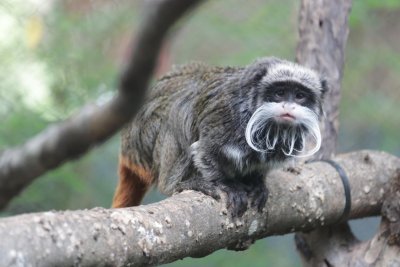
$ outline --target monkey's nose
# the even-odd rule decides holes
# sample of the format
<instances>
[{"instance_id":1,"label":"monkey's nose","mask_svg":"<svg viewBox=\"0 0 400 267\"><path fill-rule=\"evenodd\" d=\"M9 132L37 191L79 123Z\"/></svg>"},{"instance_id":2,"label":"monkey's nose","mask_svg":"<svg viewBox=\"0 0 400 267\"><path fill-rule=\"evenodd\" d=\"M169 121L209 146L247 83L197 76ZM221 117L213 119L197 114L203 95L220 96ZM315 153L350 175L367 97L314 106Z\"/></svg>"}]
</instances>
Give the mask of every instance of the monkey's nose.
<instances>
[{"instance_id":1,"label":"monkey's nose","mask_svg":"<svg viewBox=\"0 0 400 267\"><path fill-rule=\"evenodd\" d=\"M282 105L283 109L290 110L294 110L295 108L295 104L286 102L283 102Z\"/></svg>"}]
</instances>

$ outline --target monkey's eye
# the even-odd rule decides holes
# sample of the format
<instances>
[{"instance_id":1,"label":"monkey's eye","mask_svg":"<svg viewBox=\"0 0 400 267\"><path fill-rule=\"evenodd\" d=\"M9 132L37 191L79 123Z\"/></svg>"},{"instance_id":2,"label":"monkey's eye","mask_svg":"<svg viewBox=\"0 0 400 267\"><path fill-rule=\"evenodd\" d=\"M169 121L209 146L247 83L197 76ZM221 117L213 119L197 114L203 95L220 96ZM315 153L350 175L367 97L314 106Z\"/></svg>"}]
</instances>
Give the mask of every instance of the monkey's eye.
<instances>
[{"instance_id":1,"label":"monkey's eye","mask_svg":"<svg viewBox=\"0 0 400 267\"><path fill-rule=\"evenodd\" d=\"M285 94L284 90L282 89L278 89L280 90L275 91L275 95L279 97L283 97Z\"/></svg>"},{"instance_id":2,"label":"monkey's eye","mask_svg":"<svg viewBox=\"0 0 400 267\"><path fill-rule=\"evenodd\" d=\"M306 96L304 93L300 92L298 92L298 94L297 92L295 96L297 100L303 100Z\"/></svg>"}]
</instances>

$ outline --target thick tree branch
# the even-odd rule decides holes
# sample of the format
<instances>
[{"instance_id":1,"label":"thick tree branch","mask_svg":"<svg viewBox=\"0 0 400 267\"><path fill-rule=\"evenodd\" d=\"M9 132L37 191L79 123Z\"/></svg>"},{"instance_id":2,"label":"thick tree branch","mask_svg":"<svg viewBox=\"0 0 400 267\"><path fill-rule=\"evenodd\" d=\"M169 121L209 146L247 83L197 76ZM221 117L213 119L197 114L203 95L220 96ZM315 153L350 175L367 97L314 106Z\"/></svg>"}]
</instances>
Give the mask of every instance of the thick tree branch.
<instances>
[{"instance_id":1,"label":"thick tree branch","mask_svg":"<svg viewBox=\"0 0 400 267\"><path fill-rule=\"evenodd\" d=\"M287 233L300 230L310 230L320 226L335 223L342 213L344 205L343 186L335 170L328 163L317 162L272 173L266 181L271 193L267 206L261 214L249 209L242 218L232 221L227 214L224 201L218 202L200 193L192 191L183 192L159 203L131 208L106 210L99 208L82 211L50 212L16 216L0 220L0 235L3 239L0 243L0 266L20 266L28 263L34 266L129 266L153 265L170 262L188 256L197 257L209 254L216 250L227 247L240 249L246 247L254 240L270 235ZM369 151L361 151L335 157L348 173L351 183L353 204L350 217L356 218L378 214L381 208L383 196L388 192L400 175L400 159L384 153Z\"/></svg>"},{"instance_id":2,"label":"thick tree branch","mask_svg":"<svg viewBox=\"0 0 400 267\"><path fill-rule=\"evenodd\" d=\"M0 157L0 209L6 206L8 202L35 178L69 160L79 157L92 147L102 142L111 136L123 126L135 113L139 108L147 88L156 63L162 42L168 30L180 16L202 0L153 0L148 2L148 7L133 46L133 52L129 63L121 78L118 95L113 99L102 106L88 106L75 116L64 122L51 126L30 140L20 147L9 149L1 152Z\"/></svg>"},{"instance_id":3,"label":"thick tree branch","mask_svg":"<svg viewBox=\"0 0 400 267\"><path fill-rule=\"evenodd\" d=\"M382 218L380 228L374 237L369 241L361 242L354 237L347 223L325 227L314 231L306 235L300 234L296 234L296 244L301 253L304 266L366 266L400 266L400 261L398 255L400 255L400 204L399 200L400 192L400 169L398 169L394 178L391 182L389 191L384 193L382 209Z\"/></svg>"}]
</instances>

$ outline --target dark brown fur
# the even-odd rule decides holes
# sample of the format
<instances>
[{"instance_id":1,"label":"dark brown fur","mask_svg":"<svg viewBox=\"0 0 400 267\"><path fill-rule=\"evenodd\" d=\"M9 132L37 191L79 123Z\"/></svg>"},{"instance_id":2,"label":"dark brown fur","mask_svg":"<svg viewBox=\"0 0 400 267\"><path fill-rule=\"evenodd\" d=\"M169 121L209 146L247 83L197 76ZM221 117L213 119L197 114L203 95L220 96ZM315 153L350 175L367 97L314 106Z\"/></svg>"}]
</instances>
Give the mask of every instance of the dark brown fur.
<instances>
[{"instance_id":1,"label":"dark brown fur","mask_svg":"<svg viewBox=\"0 0 400 267\"><path fill-rule=\"evenodd\" d=\"M136 206L140 204L145 194L153 182L153 176L150 171L145 169L139 165L135 165L125 158L122 155L119 160L119 176L120 178L117 186L112 205L113 208L119 208L123 207Z\"/></svg>"}]
</instances>

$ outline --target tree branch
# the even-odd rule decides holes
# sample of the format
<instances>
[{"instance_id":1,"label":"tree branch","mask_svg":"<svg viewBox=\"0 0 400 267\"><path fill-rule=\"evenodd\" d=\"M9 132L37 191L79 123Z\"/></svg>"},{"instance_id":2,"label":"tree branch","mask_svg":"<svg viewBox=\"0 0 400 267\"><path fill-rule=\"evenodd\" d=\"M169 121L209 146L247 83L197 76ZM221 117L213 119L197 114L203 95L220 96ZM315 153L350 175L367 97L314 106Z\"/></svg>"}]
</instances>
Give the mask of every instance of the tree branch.
<instances>
[{"instance_id":1,"label":"tree branch","mask_svg":"<svg viewBox=\"0 0 400 267\"><path fill-rule=\"evenodd\" d=\"M136 37L131 58L127 67L121 78L119 86L119 94L114 98L102 106L88 106L82 109L79 114L61 123L51 126L30 140L20 147L5 150L0 153L0 209L5 207L12 198L37 177L67 161L74 159L84 154L87 150L109 138L125 124L136 112L140 107L156 63L162 42L168 30L178 18L202 0L153 0L148 2L148 6L138 34Z\"/></svg>"},{"instance_id":2,"label":"tree branch","mask_svg":"<svg viewBox=\"0 0 400 267\"><path fill-rule=\"evenodd\" d=\"M310 230L320 226L335 223L342 213L344 205L344 193L342 183L336 171L328 164L321 162L313 163L272 173L267 180L267 185L271 193L267 206L261 214L249 209L242 218L232 221L226 213L224 199L219 202L198 192L187 191L155 204L123 209L96 209L81 211L49 212L16 216L0 220L0 235L3 239L0 243L0 266L15 266L27 264L45 266L123 266L132 265L137 266L162 264L189 256L196 257L208 255L214 251L226 247L241 249L249 245L256 239L271 235ZM341 164L348 174L351 184L353 204L350 217L357 218L379 214L383 197L400 176L400 159L382 152L360 151L337 156L335 160Z\"/></svg>"},{"instance_id":3,"label":"tree branch","mask_svg":"<svg viewBox=\"0 0 400 267\"><path fill-rule=\"evenodd\" d=\"M347 223L325 227L314 231L308 234L296 234L296 244L299 250L303 260L304 266L398 266L400 263L398 256L400 253L400 204L399 200L400 190L400 170L398 167L394 178L391 182L390 190L385 192L383 198L383 204L381 209L382 215L381 223L378 231L374 237L370 240L362 242L356 239Z\"/></svg>"}]
</instances>

